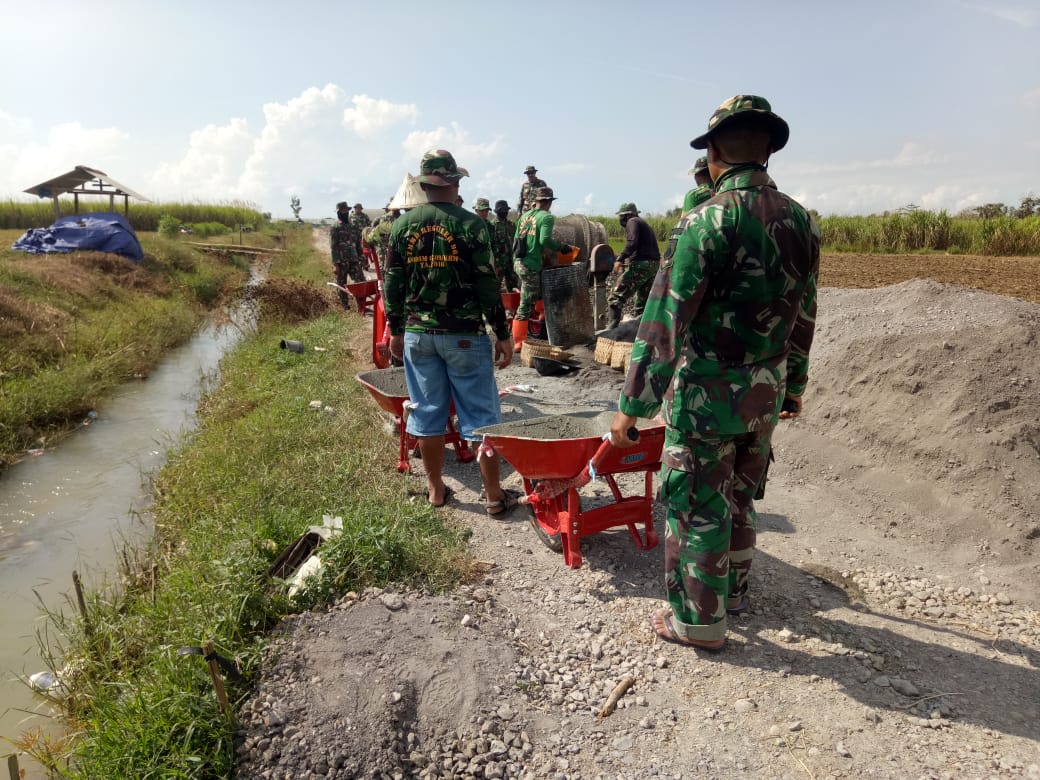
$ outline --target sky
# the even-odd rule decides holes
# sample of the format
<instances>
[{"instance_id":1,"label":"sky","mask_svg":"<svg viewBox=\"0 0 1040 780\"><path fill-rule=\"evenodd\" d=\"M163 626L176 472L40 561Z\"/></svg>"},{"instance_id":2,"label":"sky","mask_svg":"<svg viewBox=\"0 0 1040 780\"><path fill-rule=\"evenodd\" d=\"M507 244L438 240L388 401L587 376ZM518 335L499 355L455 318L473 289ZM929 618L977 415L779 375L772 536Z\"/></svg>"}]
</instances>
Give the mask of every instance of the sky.
<instances>
[{"instance_id":1,"label":"sky","mask_svg":"<svg viewBox=\"0 0 1040 780\"><path fill-rule=\"evenodd\" d=\"M614 214L622 202L634 201L643 213L664 214L694 185L688 171L700 153L688 146L718 105L734 94L762 94L791 126L791 141L770 160L769 170L780 188L822 215L879 213L909 205L953 213L992 201L1015 205L1040 189L1040 0L942 0L667 2L419 2L400 0L392 3L151 0L83 2L0 0L0 200L32 200L21 191L80 165L92 166L155 202L250 203L276 217L291 217L290 198L298 196L303 220L333 217L338 200L381 209L429 148L447 148L470 173L460 190L469 207L478 196L517 202L525 165L534 164L558 197L553 213Z\"/></svg>"}]
</instances>

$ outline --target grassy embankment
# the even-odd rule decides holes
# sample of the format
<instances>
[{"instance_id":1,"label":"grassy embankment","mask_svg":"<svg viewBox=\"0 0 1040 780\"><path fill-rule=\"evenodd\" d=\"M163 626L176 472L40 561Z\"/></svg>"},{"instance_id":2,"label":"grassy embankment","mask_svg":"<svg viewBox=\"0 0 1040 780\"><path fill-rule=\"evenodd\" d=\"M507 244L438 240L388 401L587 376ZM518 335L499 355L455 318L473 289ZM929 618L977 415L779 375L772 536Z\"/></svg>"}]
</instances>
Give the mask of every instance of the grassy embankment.
<instances>
[{"instance_id":1,"label":"grassy embankment","mask_svg":"<svg viewBox=\"0 0 1040 780\"><path fill-rule=\"evenodd\" d=\"M0 290L0 435L0 464L8 462L24 449L48 445L75 423L117 384L147 374L167 350L189 339L208 307L216 303L225 292L239 287L247 274L248 261L230 254L224 259L204 259L182 243L139 233L146 256L139 266L115 255L93 252L44 255L32 255L7 249L20 231L0 232Z\"/></svg>"},{"instance_id":2,"label":"grassy embankment","mask_svg":"<svg viewBox=\"0 0 1040 780\"><path fill-rule=\"evenodd\" d=\"M170 458L158 478L154 545L129 556L133 570L121 572L122 585L88 597L87 616L54 616L53 623L63 647L63 662L73 662L72 692L63 705L74 736L67 745L30 744L31 751L66 777L227 778L233 774L232 722L219 713L205 663L197 655L178 656L176 648L214 642L218 653L235 660L248 680L271 627L287 611L321 603L336 594L397 580L443 585L469 573L463 531L448 526L424 501L409 502L396 469L396 439L379 433L384 417L352 375L367 368L370 321L334 309L320 318L295 324L279 319L270 299L261 295L262 327L221 362L222 385L202 402L200 426ZM342 516L344 532L323 547L324 577L306 592L302 603L292 604L264 574L277 554L325 513ZM297 277L327 279L327 259L309 248L310 230L291 231L289 255L276 257L272 278L288 271ZM325 287L285 282L283 287L293 298L327 292ZM278 349L279 338L298 339L309 347L302 355ZM248 684L227 680L232 705L248 693ZM333 412L308 409L317 398Z\"/></svg>"}]
</instances>

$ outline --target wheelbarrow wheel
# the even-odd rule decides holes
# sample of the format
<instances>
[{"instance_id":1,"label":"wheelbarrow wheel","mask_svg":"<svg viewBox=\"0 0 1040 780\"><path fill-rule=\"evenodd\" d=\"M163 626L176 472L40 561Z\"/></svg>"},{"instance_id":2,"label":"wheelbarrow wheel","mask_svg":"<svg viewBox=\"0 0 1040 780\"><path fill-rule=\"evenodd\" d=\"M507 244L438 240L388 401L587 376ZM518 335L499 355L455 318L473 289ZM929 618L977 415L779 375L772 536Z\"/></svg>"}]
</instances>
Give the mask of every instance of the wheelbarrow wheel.
<instances>
[{"instance_id":1,"label":"wheelbarrow wheel","mask_svg":"<svg viewBox=\"0 0 1040 780\"><path fill-rule=\"evenodd\" d=\"M565 493L545 504L528 504L531 525L539 539L551 550L562 554L563 546L560 528L560 512L566 506L567 494ZM533 492L538 482L533 482L529 492Z\"/></svg>"}]
</instances>

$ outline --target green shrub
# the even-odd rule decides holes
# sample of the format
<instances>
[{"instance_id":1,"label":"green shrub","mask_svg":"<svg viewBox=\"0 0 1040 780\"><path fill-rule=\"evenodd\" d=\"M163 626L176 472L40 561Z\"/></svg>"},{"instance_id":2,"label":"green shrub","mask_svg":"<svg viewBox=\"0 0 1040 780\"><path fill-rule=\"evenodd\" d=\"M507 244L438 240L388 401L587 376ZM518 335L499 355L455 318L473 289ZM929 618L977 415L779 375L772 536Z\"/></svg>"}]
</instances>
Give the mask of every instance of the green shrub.
<instances>
[{"instance_id":1,"label":"green shrub","mask_svg":"<svg viewBox=\"0 0 1040 780\"><path fill-rule=\"evenodd\" d=\"M180 220L173 216L165 213L159 220L158 227L158 232L162 235L168 237L173 237L179 234L182 224Z\"/></svg>"}]
</instances>

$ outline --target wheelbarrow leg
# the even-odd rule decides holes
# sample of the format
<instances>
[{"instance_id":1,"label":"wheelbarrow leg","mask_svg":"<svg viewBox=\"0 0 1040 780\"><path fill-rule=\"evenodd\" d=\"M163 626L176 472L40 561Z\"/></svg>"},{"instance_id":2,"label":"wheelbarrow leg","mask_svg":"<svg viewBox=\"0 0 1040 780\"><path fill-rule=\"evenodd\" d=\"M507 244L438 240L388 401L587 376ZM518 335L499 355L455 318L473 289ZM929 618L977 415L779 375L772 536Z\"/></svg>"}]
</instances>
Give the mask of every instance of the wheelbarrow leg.
<instances>
[{"instance_id":1,"label":"wheelbarrow leg","mask_svg":"<svg viewBox=\"0 0 1040 780\"><path fill-rule=\"evenodd\" d=\"M563 555L565 563L571 568L577 569L582 566L583 561L580 549L581 531L581 521L580 498L577 488L571 487L568 491L568 504L567 511L561 513L560 520L561 539L563 544Z\"/></svg>"},{"instance_id":2,"label":"wheelbarrow leg","mask_svg":"<svg viewBox=\"0 0 1040 780\"><path fill-rule=\"evenodd\" d=\"M476 453L469 447L469 442L461 438L449 416L447 428L447 438L451 442L456 454L457 461L461 463L467 463L472 462L476 457Z\"/></svg>"},{"instance_id":3,"label":"wheelbarrow leg","mask_svg":"<svg viewBox=\"0 0 1040 780\"><path fill-rule=\"evenodd\" d=\"M409 458L410 451L415 447L416 443L413 437L406 432L405 423L400 417L395 420L399 430L399 461L397 469L399 473L410 473L411 469Z\"/></svg>"}]
</instances>

